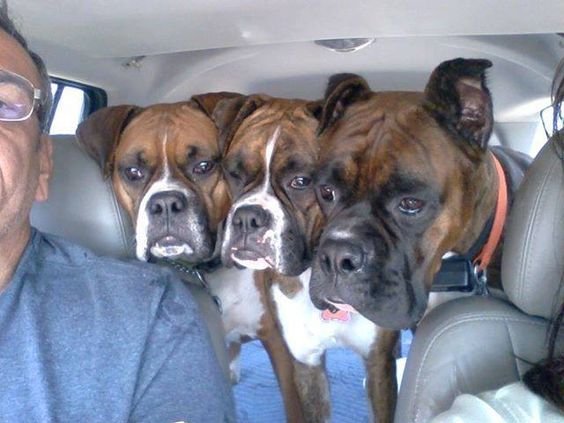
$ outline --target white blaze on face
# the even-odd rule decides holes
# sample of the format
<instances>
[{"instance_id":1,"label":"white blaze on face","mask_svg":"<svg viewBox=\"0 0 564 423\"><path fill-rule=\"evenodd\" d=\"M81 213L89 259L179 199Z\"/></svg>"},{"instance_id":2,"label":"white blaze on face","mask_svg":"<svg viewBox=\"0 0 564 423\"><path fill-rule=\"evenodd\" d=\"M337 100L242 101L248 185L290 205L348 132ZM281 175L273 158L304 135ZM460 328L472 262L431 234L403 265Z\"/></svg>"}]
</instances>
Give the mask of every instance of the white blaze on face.
<instances>
[{"instance_id":1,"label":"white blaze on face","mask_svg":"<svg viewBox=\"0 0 564 423\"><path fill-rule=\"evenodd\" d=\"M163 138L162 149L163 171L161 177L153 183L144 195L139 206L135 229L136 243L136 257L140 260L146 261L148 258L149 248L151 253L157 257L167 257L176 256L183 253L189 254L193 252L192 248L188 244L184 244L175 246L162 246L157 243L152 246L148 246L148 234L150 226L150 217L148 204L152 196L161 192L172 191L177 191L188 197L189 193L185 186L174 180L172 177L166 152L168 140L166 131Z\"/></svg>"},{"instance_id":2,"label":"white blaze on face","mask_svg":"<svg viewBox=\"0 0 564 423\"><path fill-rule=\"evenodd\" d=\"M271 172L272 162L277 142L280 136L281 129L279 125L267 142L264 158L265 168L264 180L257 188L249 192L234 203L227 218L225 236L223 246L223 254L230 257L237 263L245 267L256 270L263 270L269 267L274 268L280 268L282 264L282 240L281 236L286 227L286 223L285 214L281 203L277 197L273 193L271 177ZM270 215L272 224L265 234L262 240L262 244L270 246L272 251L274 251L274 257L266 257L255 260L246 260L238 259L234 254L237 250L227 251L233 235L233 217L235 213L239 208L245 206L259 206Z\"/></svg>"}]
</instances>

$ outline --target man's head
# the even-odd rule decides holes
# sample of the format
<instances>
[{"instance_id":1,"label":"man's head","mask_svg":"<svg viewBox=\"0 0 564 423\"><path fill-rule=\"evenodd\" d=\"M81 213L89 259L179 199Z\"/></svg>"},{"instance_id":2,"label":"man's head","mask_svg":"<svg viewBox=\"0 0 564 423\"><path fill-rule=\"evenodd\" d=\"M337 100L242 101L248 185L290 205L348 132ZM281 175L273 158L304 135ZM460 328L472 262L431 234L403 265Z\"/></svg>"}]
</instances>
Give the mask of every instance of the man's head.
<instances>
[{"instance_id":1,"label":"man's head","mask_svg":"<svg viewBox=\"0 0 564 423\"><path fill-rule=\"evenodd\" d=\"M16 29L8 16L6 4L0 5L0 240L15 240L15 236L24 239L29 230L29 212L34 200L45 200L47 196L48 180L51 169L51 145L46 134L51 97L49 79L42 61L39 57L28 49L26 41Z\"/></svg>"},{"instance_id":2,"label":"man's head","mask_svg":"<svg viewBox=\"0 0 564 423\"><path fill-rule=\"evenodd\" d=\"M52 95L50 87L51 81L44 62L41 57L31 50L29 48L26 40L16 28L8 13L7 3L0 0L0 29L12 37L21 47L33 61L39 77L39 85L35 87L41 89L41 97L37 103L35 111L42 132L48 133L49 129L49 125L52 102Z\"/></svg>"}]
</instances>

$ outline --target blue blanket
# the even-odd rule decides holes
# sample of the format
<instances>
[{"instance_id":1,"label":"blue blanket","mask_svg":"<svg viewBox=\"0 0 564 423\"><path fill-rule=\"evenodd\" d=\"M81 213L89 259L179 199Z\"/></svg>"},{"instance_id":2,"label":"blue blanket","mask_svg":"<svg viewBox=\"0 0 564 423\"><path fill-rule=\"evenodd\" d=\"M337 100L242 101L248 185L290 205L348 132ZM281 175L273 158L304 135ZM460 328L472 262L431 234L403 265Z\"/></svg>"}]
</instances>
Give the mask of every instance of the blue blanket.
<instances>
[{"instance_id":1,"label":"blue blanket","mask_svg":"<svg viewBox=\"0 0 564 423\"><path fill-rule=\"evenodd\" d=\"M284 422L285 418L281 395L267 355L259 341L244 344L241 355L241 380L234 388L238 419L242 423L259 423ZM329 375L332 404L332 421L342 423L358 423L370 421L367 396L363 387L364 367L362 360L358 355L347 349L338 348L329 350L327 354L327 367ZM402 332L402 356L406 356L411 340L411 334L407 332Z\"/></svg>"}]
</instances>

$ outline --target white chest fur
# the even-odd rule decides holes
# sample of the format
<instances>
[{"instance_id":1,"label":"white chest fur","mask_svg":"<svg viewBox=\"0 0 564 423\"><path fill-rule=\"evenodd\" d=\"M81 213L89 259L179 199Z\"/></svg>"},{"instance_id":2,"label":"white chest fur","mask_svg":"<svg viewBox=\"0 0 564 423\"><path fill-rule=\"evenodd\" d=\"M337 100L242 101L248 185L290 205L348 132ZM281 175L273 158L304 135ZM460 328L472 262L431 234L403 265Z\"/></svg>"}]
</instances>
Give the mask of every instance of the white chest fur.
<instances>
[{"instance_id":1,"label":"white chest fur","mask_svg":"<svg viewBox=\"0 0 564 423\"><path fill-rule=\"evenodd\" d=\"M219 297L222 307L222 318L226 335L227 342L235 341L238 342L243 335L252 338L256 338L260 323L261 318L265 312L263 304L261 302L259 293L255 285L253 275L254 270L244 269L241 270L233 268L229 269L221 268L216 271L207 275L206 278L213 294Z\"/></svg>"},{"instance_id":2,"label":"white chest fur","mask_svg":"<svg viewBox=\"0 0 564 423\"><path fill-rule=\"evenodd\" d=\"M296 359L308 365L318 365L325 350L334 347L349 347L365 358L366 358L378 334L378 328L375 324L358 314L352 314L350 320L346 322L330 320L322 320L320 311L314 306L309 297L309 284L310 272L308 268L299 278L304 288L298 292L291 298L287 297L275 283L272 288L272 294L278 310L278 318L282 327L284 337L291 352Z\"/></svg>"}]
</instances>

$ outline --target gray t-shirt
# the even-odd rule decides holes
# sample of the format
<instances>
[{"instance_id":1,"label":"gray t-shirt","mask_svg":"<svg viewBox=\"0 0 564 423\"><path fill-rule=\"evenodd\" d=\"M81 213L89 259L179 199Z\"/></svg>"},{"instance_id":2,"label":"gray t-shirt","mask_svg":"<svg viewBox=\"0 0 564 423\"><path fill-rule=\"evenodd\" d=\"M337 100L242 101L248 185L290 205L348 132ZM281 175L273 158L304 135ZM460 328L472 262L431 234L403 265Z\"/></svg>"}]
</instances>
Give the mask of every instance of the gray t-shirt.
<instances>
[{"instance_id":1,"label":"gray t-shirt","mask_svg":"<svg viewBox=\"0 0 564 423\"><path fill-rule=\"evenodd\" d=\"M232 392L219 367L204 325L197 313L197 307L186 287L168 271L139 262L127 262L97 257L89 251L56 237L33 230L31 239L9 284L0 296L0 422L189 422L230 422L235 420Z\"/></svg>"}]
</instances>

